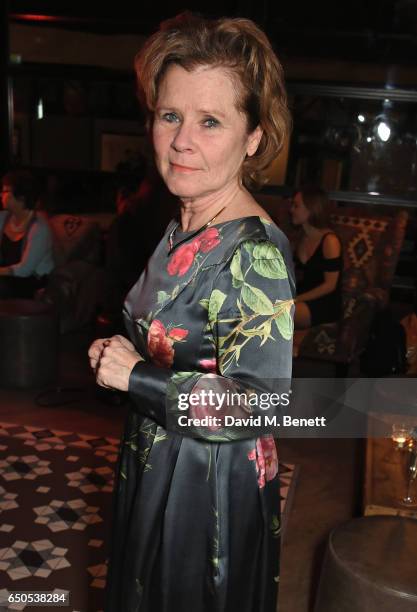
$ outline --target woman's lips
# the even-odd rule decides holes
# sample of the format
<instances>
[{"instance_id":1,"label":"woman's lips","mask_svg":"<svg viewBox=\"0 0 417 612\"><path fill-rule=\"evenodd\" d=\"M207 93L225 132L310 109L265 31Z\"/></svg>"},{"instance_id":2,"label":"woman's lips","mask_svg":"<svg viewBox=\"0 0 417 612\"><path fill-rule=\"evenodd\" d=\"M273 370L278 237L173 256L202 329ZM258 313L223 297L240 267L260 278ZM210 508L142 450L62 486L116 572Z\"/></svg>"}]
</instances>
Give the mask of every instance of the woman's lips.
<instances>
[{"instance_id":1,"label":"woman's lips","mask_svg":"<svg viewBox=\"0 0 417 612\"><path fill-rule=\"evenodd\" d=\"M188 173L192 172L197 171L197 168L192 168L184 166L170 162L171 167L176 171L179 172Z\"/></svg>"}]
</instances>

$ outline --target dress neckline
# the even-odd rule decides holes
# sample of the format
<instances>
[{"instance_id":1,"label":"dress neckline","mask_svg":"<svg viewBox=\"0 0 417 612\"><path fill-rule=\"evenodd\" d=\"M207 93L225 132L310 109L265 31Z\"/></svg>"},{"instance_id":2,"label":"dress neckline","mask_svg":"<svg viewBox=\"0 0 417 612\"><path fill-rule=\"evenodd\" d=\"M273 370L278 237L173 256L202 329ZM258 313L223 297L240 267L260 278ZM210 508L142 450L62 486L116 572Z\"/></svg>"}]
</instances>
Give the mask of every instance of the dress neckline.
<instances>
[{"instance_id":1,"label":"dress neckline","mask_svg":"<svg viewBox=\"0 0 417 612\"><path fill-rule=\"evenodd\" d=\"M199 234L201 230L190 230L184 231L179 229L180 225L178 225L173 238L173 250L181 243L194 236ZM214 227L220 227L224 225L239 221L241 222L248 219L255 218L263 220L269 224L271 224L274 222L266 218L259 215L250 215L248 216L238 217L238 218L226 220L225 221L211 224L207 229L208 230ZM168 233L168 236L172 230L172 227Z\"/></svg>"},{"instance_id":2,"label":"dress neckline","mask_svg":"<svg viewBox=\"0 0 417 612\"><path fill-rule=\"evenodd\" d=\"M325 237L330 234L334 233L333 231L329 231L322 236L319 242L311 255L306 261L302 261L299 256L297 252L295 253L298 260L303 266L307 265L308 262L315 256Z\"/></svg>"}]
</instances>

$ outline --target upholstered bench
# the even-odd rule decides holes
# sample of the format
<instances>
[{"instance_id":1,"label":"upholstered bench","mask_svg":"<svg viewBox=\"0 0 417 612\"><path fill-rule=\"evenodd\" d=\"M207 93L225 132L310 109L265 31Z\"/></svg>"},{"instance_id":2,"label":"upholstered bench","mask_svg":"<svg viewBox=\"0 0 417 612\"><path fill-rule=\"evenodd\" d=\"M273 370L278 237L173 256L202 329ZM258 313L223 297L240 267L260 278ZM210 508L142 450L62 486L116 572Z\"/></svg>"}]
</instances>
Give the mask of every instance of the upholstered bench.
<instances>
[{"instance_id":1,"label":"upholstered bench","mask_svg":"<svg viewBox=\"0 0 417 612\"><path fill-rule=\"evenodd\" d=\"M337 527L330 533L316 601L315 612L417 612L417 520L395 516L370 516L353 519Z\"/></svg>"},{"instance_id":2,"label":"upholstered bench","mask_svg":"<svg viewBox=\"0 0 417 612\"><path fill-rule=\"evenodd\" d=\"M58 320L54 308L50 305L33 300L14 299L16 300L0 300L0 387L7 387L24 388L39 387L54 382L57 376L58 368Z\"/></svg>"}]
</instances>

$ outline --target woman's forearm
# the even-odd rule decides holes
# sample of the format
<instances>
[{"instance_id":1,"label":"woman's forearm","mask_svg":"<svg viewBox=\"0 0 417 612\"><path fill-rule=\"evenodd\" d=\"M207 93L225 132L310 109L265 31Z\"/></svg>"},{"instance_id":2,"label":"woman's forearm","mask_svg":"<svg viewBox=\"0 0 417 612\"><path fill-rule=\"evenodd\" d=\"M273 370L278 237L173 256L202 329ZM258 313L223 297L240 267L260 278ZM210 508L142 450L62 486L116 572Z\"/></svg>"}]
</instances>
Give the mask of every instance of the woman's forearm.
<instances>
[{"instance_id":1,"label":"woman's forearm","mask_svg":"<svg viewBox=\"0 0 417 612\"><path fill-rule=\"evenodd\" d=\"M318 298L327 295L335 290L336 285L327 283L323 283L310 290L300 294L296 297L295 302L307 302Z\"/></svg>"}]
</instances>

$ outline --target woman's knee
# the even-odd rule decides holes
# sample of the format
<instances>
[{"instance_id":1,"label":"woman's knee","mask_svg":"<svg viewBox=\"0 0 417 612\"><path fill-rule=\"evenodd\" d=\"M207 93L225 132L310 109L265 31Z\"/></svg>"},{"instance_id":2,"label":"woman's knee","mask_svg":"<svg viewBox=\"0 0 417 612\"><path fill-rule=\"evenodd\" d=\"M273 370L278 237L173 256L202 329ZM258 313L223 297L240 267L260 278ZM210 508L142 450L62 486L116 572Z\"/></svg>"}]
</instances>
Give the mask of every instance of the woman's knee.
<instances>
[{"instance_id":1,"label":"woman's knee","mask_svg":"<svg viewBox=\"0 0 417 612\"><path fill-rule=\"evenodd\" d=\"M303 329L307 328L311 326L311 315L310 310L308 306L305 302L297 302L296 305L294 319L294 324L296 329Z\"/></svg>"}]
</instances>

